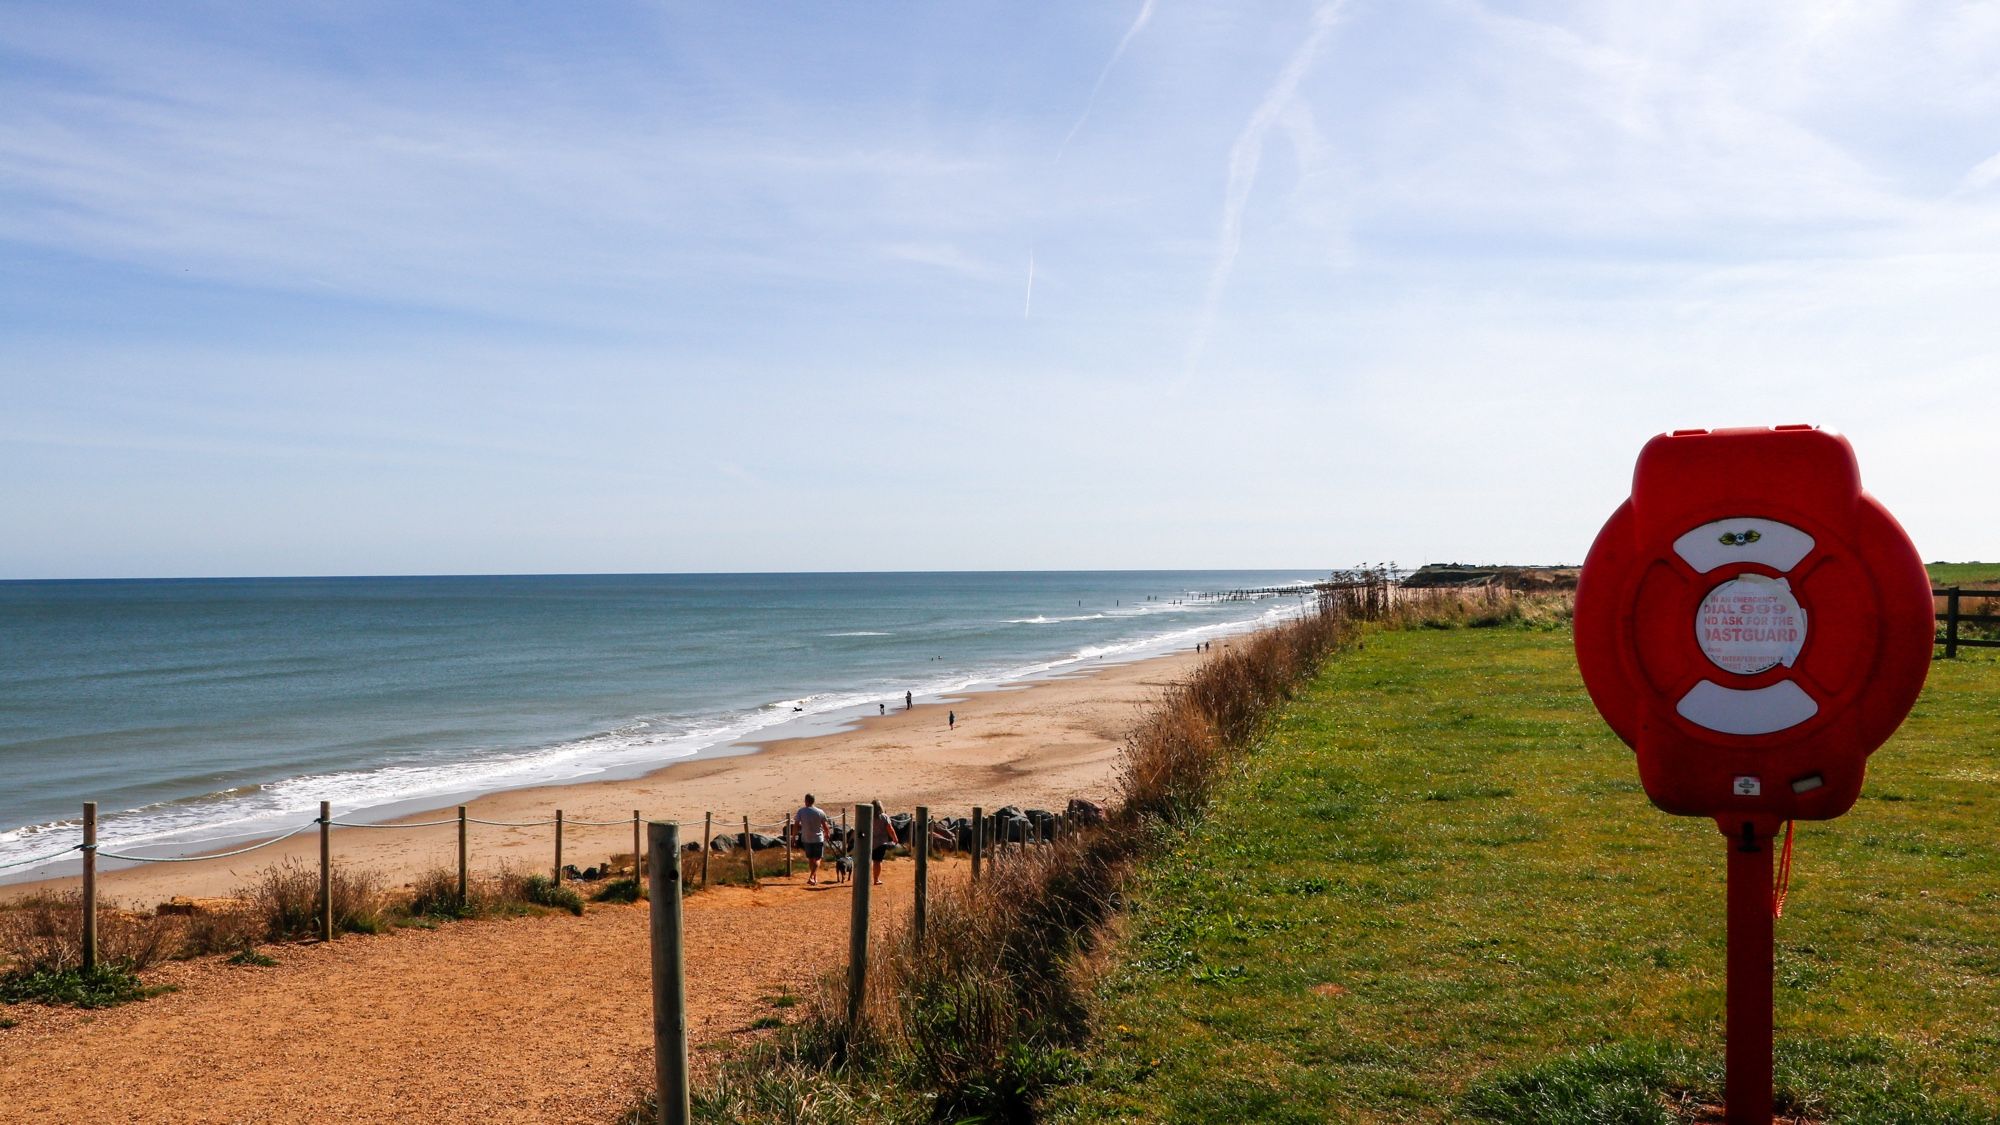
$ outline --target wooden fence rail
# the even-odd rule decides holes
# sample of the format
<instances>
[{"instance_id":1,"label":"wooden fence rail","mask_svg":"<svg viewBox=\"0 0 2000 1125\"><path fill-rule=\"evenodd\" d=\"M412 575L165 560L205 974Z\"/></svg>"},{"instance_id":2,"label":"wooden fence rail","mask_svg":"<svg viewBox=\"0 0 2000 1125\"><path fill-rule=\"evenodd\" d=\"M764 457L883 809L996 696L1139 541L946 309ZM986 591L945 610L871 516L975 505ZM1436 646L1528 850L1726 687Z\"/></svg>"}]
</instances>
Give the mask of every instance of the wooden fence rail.
<instances>
[{"instance_id":1,"label":"wooden fence rail","mask_svg":"<svg viewBox=\"0 0 2000 1125\"><path fill-rule=\"evenodd\" d=\"M1935 619L1944 625L1941 635L1937 636L1934 643L1943 646L1945 658L1955 658L1960 647L1981 647L2000 648L2000 639L1964 636L1961 632L1962 624L2000 625L2000 613L1990 612L2000 600L2000 590L1975 589L1968 590L1954 586L1932 589L1932 597L1946 600L1946 610L1935 614ZM1973 613L1962 612L1962 602L1967 599L1980 600L1989 612Z\"/></svg>"}]
</instances>

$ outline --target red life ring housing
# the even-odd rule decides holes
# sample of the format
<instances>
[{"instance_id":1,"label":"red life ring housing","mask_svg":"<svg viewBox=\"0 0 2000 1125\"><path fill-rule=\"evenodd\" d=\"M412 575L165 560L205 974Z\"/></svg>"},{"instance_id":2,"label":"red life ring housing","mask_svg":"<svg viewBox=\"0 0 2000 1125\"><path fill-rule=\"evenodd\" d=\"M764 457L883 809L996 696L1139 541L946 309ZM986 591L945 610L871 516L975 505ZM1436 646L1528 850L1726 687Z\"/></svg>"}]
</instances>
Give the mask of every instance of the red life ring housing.
<instances>
[{"instance_id":1,"label":"red life ring housing","mask_svg":"<svg viewBox=\"0 0 2000 1125\"><path fill-rule=\"evenodd\" d=\"M1577 658L1589 695L1609 725L1636 752L1642 783L1653 803L1669 813L1737 820L1831 819L1849 810L1861 790L1867 758L1903 721L1922 688L1933 649L1934 618L1929 578L1913 545L1893 517L1862 488L1853 449L1842 436L1807 426L1681 431L1654 437L1639 454L1631 495L1600 531L1579 577L1574 624Z\"/></svg>"}]
</instances>

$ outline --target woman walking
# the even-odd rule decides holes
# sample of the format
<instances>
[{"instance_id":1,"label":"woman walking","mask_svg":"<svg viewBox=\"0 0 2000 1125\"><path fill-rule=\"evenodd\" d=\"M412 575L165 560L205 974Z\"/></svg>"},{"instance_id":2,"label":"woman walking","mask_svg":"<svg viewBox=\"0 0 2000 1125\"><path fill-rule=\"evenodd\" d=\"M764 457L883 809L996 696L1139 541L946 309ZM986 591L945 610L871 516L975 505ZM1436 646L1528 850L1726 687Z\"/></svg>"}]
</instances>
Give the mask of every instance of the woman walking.
<instances>
[{"instance_id":1,"label":"woman walking","mask_svg":"<svg viewBox=\"0 0 2000 1125\"><path fill-rule=\"evenodd\" d=\"M899 840L891 820L884 812L882 804L877 800L871 802L874 816L873 831L872 868L873 883L878 886L882 884L882 868L884 860L890 849L898 844Z\"/></svg>"}]
</instances>

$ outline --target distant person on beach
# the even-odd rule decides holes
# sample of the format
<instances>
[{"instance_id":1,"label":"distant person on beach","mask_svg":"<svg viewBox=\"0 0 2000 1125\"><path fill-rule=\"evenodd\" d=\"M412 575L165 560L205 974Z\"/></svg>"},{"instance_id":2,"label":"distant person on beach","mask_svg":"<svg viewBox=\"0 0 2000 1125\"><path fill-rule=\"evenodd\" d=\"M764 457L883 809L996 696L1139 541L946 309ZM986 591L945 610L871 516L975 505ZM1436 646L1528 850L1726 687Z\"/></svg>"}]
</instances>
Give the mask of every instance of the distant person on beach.
<instances>
[{"instance_id":1,"label":"distant person on beach","mask_svg":"<svg viewBox=\"0 0 2000 1125\"><path fill-rule=\"evenodd\" d=\"M905 701L906 710L909 710L913 708L913 694L906 690Z\"/></svg>"},{"instance_id":2,"label":"distant person on beach","mask_svg":"<svg viewBox=\"0 0 2000 1125\"><path fill-rule=\"evenodd\" d=\"M817 885L819 869L823 858L829 825L827 814L816 806L814 795L807 793L804 798L804 805L793 816L793 830L796 841L805 853L809 866L808 885Z\"/></svg>"},{"instance_id":3,"label":"distant person on beach","mask_svg":"<svg viewBox=\"0 0 2000 1125\"><path fill-rule=\"evenodd\" d=\"M874 815L872 861L872 876L874 885L882 885L882 867L889 850L899 843L893 824L883 810L882 804L878 800L871 802Z\"/></svg>"},{"instance_id":4,"label":"distant person on beach","mask_svg":"<svg viewBox=\"0 0 2000 1125\"><path fill-rule=\"evenodd\" d=\"M955 729L955 711L948 712L948 729Z\"/></svg>"},{"instance_id":5,"label":"distant person on beach","mask_svg":"<svg viewBox=\"0 0 2000 1125\"><path fill-rule=\"evenodd\" d=\"M878 702L878 714L886 716L886 704Z\"/></svg>"}]
</instances>

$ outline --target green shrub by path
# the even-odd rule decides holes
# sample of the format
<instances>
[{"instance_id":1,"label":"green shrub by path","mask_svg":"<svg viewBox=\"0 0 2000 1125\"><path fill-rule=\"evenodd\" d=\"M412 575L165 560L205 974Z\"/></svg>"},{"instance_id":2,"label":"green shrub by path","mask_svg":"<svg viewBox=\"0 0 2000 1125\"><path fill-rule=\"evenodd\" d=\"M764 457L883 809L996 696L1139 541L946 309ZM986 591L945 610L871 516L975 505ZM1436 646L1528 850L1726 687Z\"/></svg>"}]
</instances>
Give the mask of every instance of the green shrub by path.
<instances>
[{"instance_id":1,"label":"green shrub by path","mask_svg":"<svg viewBox=\"0 0 2000 1125\"><path fill-rule=\"evenodd\" d=\"M140 1000L173 990L166 986L147 986L129 969L118 964L101 963L89 971L79 968L43 969L13 973L0 978L0 1003L36 1002L85 1008L103 1008Z\"/></svg>"},{"instance_id":2,"label":"green shrub by path","mask_svg":"<svg viewBox=\"0 0 2000 1125\"><path fill-rule=\"evenodd\" d=\"M579 892L570 886L556 883L551 876L538 873L520 875L504 871L500 879L503 897L519 900L534 905L564 910L574 915L581 915L585 908L584 900Z\"/></svg>"},{"instance_id":3,"label":"green shrub by path","mask_svg":"<svg viewBox=\"0 0 2000 1125\"><path fill-rule=\"evenodd\" d=\"M1567 633L1508 629L1382 631L1322 672L1221 786L1208 813L1173 854L1147 862L1128 890L1129 933L1095 1003L1084 1081L1053 1091L1042 1113L1060 1121L1687 1122L1718 1099L1723 1002L1723 842L1711 822L1664 816L1644 801L1628 750L1599 722L1577 679ZM1824 1122L2000 1122L2000 851L1991 833L2000 820L2000 666L1939 662L1909 724L1873 761L1863 799L1845 819L1799 826L1792 896L1778 930L1779 1101Z\"/></svg>"},{"instance_id":4,"label":"green shrub by path","mask_svg":"<svg viewBox=\"0 0 2000 1125\"><path fill-rule=\"evenodd\" d=\"M596 890L591 897L591 901L605 903L634 903L644 900L646 896L644 888L638 880L631 878L622 878L608 881Z\"/></svg>"}]
</instances>

